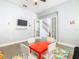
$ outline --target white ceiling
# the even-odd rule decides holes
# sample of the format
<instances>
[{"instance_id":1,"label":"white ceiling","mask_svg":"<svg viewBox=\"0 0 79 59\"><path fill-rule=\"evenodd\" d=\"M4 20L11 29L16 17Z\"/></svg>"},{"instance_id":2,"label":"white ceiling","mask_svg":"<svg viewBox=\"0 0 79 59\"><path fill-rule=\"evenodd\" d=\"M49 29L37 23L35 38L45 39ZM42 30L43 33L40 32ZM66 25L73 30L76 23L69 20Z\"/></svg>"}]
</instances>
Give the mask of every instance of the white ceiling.
<instances>
[{"instance_id":1,"label":"white ceiling","mask_svg":"<svg viewBox=\"0 0 79 59\"><path fill-rule=\"evenodd\" d=\"M23 7L23 4L27 5L26 9L30 9L32 11L36 13L39 13L47 9L57 5L65 2L69 0L46 0L46 2L42 2L38 0L38 4L36 5L35 6L33 0L8 0L9 2L17 5L21 7Z\"/></svg>"}]
</instances>

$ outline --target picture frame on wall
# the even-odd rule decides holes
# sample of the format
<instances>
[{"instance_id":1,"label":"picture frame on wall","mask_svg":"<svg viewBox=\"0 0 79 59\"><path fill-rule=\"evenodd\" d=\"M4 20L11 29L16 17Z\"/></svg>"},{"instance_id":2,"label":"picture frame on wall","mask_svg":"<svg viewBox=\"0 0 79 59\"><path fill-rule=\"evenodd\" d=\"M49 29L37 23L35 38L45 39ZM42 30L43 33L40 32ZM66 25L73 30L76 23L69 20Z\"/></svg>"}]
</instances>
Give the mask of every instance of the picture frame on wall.
<instances>
[{"instance_id":1,"label":"picture frame on wall","mask_svg":"<svg viewBox=\"0 0 79 59\"><path fill-rule=\"evenodd\" d=\"M16 26L18 27L15 29L20 30L26 30L28 27L28 21L23 19L17 19Z\"/></svg>"}]
</instances>

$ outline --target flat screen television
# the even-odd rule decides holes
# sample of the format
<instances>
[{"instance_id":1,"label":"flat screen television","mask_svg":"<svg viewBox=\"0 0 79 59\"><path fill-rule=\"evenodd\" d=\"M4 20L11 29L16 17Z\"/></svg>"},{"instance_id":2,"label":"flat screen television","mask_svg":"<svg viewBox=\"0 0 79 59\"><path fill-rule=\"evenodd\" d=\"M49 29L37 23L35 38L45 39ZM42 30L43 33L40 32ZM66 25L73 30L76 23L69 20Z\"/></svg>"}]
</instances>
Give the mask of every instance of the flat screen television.
<instances>
[{"instance_id":1,"label":"flat screen television","mask_svg":"<svg viewBox=\"0 0 79 59\"><path fill-rule=\"evenodd\" d=\"M18 19L17 24L19 26L27 26L27 20Z\"/></svg>"}]
</instances>

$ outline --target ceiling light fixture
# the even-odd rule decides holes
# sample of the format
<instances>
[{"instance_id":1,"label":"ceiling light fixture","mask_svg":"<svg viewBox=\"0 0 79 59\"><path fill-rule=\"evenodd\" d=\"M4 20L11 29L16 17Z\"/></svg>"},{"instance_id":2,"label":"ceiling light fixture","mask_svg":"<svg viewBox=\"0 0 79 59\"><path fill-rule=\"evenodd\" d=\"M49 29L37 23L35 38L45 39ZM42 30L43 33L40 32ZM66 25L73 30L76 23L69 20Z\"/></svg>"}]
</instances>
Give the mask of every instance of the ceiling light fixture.
<instances>
[{"instance_id":1,"label":"ceiling light fixture","mask_svg":"<svg viewBox=\"0 0 79 59\"><path fill-rule=\"evenodd\" d=\"M45 0L39 0L45 2L47 1Z\"/></svg>"},{"instance_id":2,"label":"ceiling light fixture","mask_svg":"<svg viewBox=\"0 0 79 59\"><path fill-rule=\"evenodd\" d=\"M36 3L40 0L33 0L35 4L36 5L38 4ZM41 0L39 1L46 2L46 0L45 0Z\"/></svg>"},{"instance_id":3,"label":"ceiling light fixture","mask_svg":"<svg viewBox=\"0 0 79 59\"><path fill-rule=\"evenodd\" d=\"M38 0L33 0L34 2L38 2Z\"/></svg>"},{"instance_id":4,"label":"ceiling light fixture","mask_svg":"<svg viewBox=\"0 0 79 59\"><path fill-rule=\"evenodd\" d=\"M37 5L37 2L35 2L35 5Z\"/></svg>"},{"instance_id":5,"label":"ceiling light fixture","mask_svg":"<svg viewBox=\"0 0 79 59\"><path fill-rule=\"evenodd\" d=\"M23 7L27 7L27 5L23 4Z\"/></svg>"},{"instance_id":6,"label":"ceiling light fixture","mask_svg":"<svg viewBox=\"0 0 79 59\"><path fill-rule=\"evenodd\" d=\"M33 0L35 5L37 5L38 0Z\"/></svg>"}]
</instances>

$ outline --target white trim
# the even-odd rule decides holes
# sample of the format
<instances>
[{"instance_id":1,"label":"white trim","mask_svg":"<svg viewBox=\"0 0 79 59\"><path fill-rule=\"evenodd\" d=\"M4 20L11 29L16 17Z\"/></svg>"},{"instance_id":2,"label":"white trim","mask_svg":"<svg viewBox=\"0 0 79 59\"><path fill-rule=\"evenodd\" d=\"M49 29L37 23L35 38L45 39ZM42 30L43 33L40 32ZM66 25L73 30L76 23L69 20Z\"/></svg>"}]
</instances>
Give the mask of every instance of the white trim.
<instances>
[{"instance_id":1,"label":"white trim","mask_svg":"<svg viewBox=\"0 0 79 59\"><path fill-rule=\"evenodd\" d=\"M2 47L4 47L16 44L21 43L26 41L28 40L21 40L19 41L11 42L3 44L0 45L0 49Z\"/></svg>"},{"instance_id":2,"label":"white trim","mask_svg":"<svg viewBox=\"0 0 79 59\"><path fill-rule=\"evenodd\" d=\"M13 42L5 43L0 45L0 49L2 47L4 47L12 45L21 43L29 40L30 39L38 39L39 38L40 39L42 37L35 37L31 38L28 38L24 40L21 40Z\"/></svg>"},{"instance_id":3,"label":"white trim","mask_svg":"<svg viewBox=\"0 0 79 59\"><path fill-rule=\"evenodd\" d=\"M76 46L74 45L68 44L66 43L58 42L58 44L62 45L73 48Z\"/></svg>"}]
</instances>

